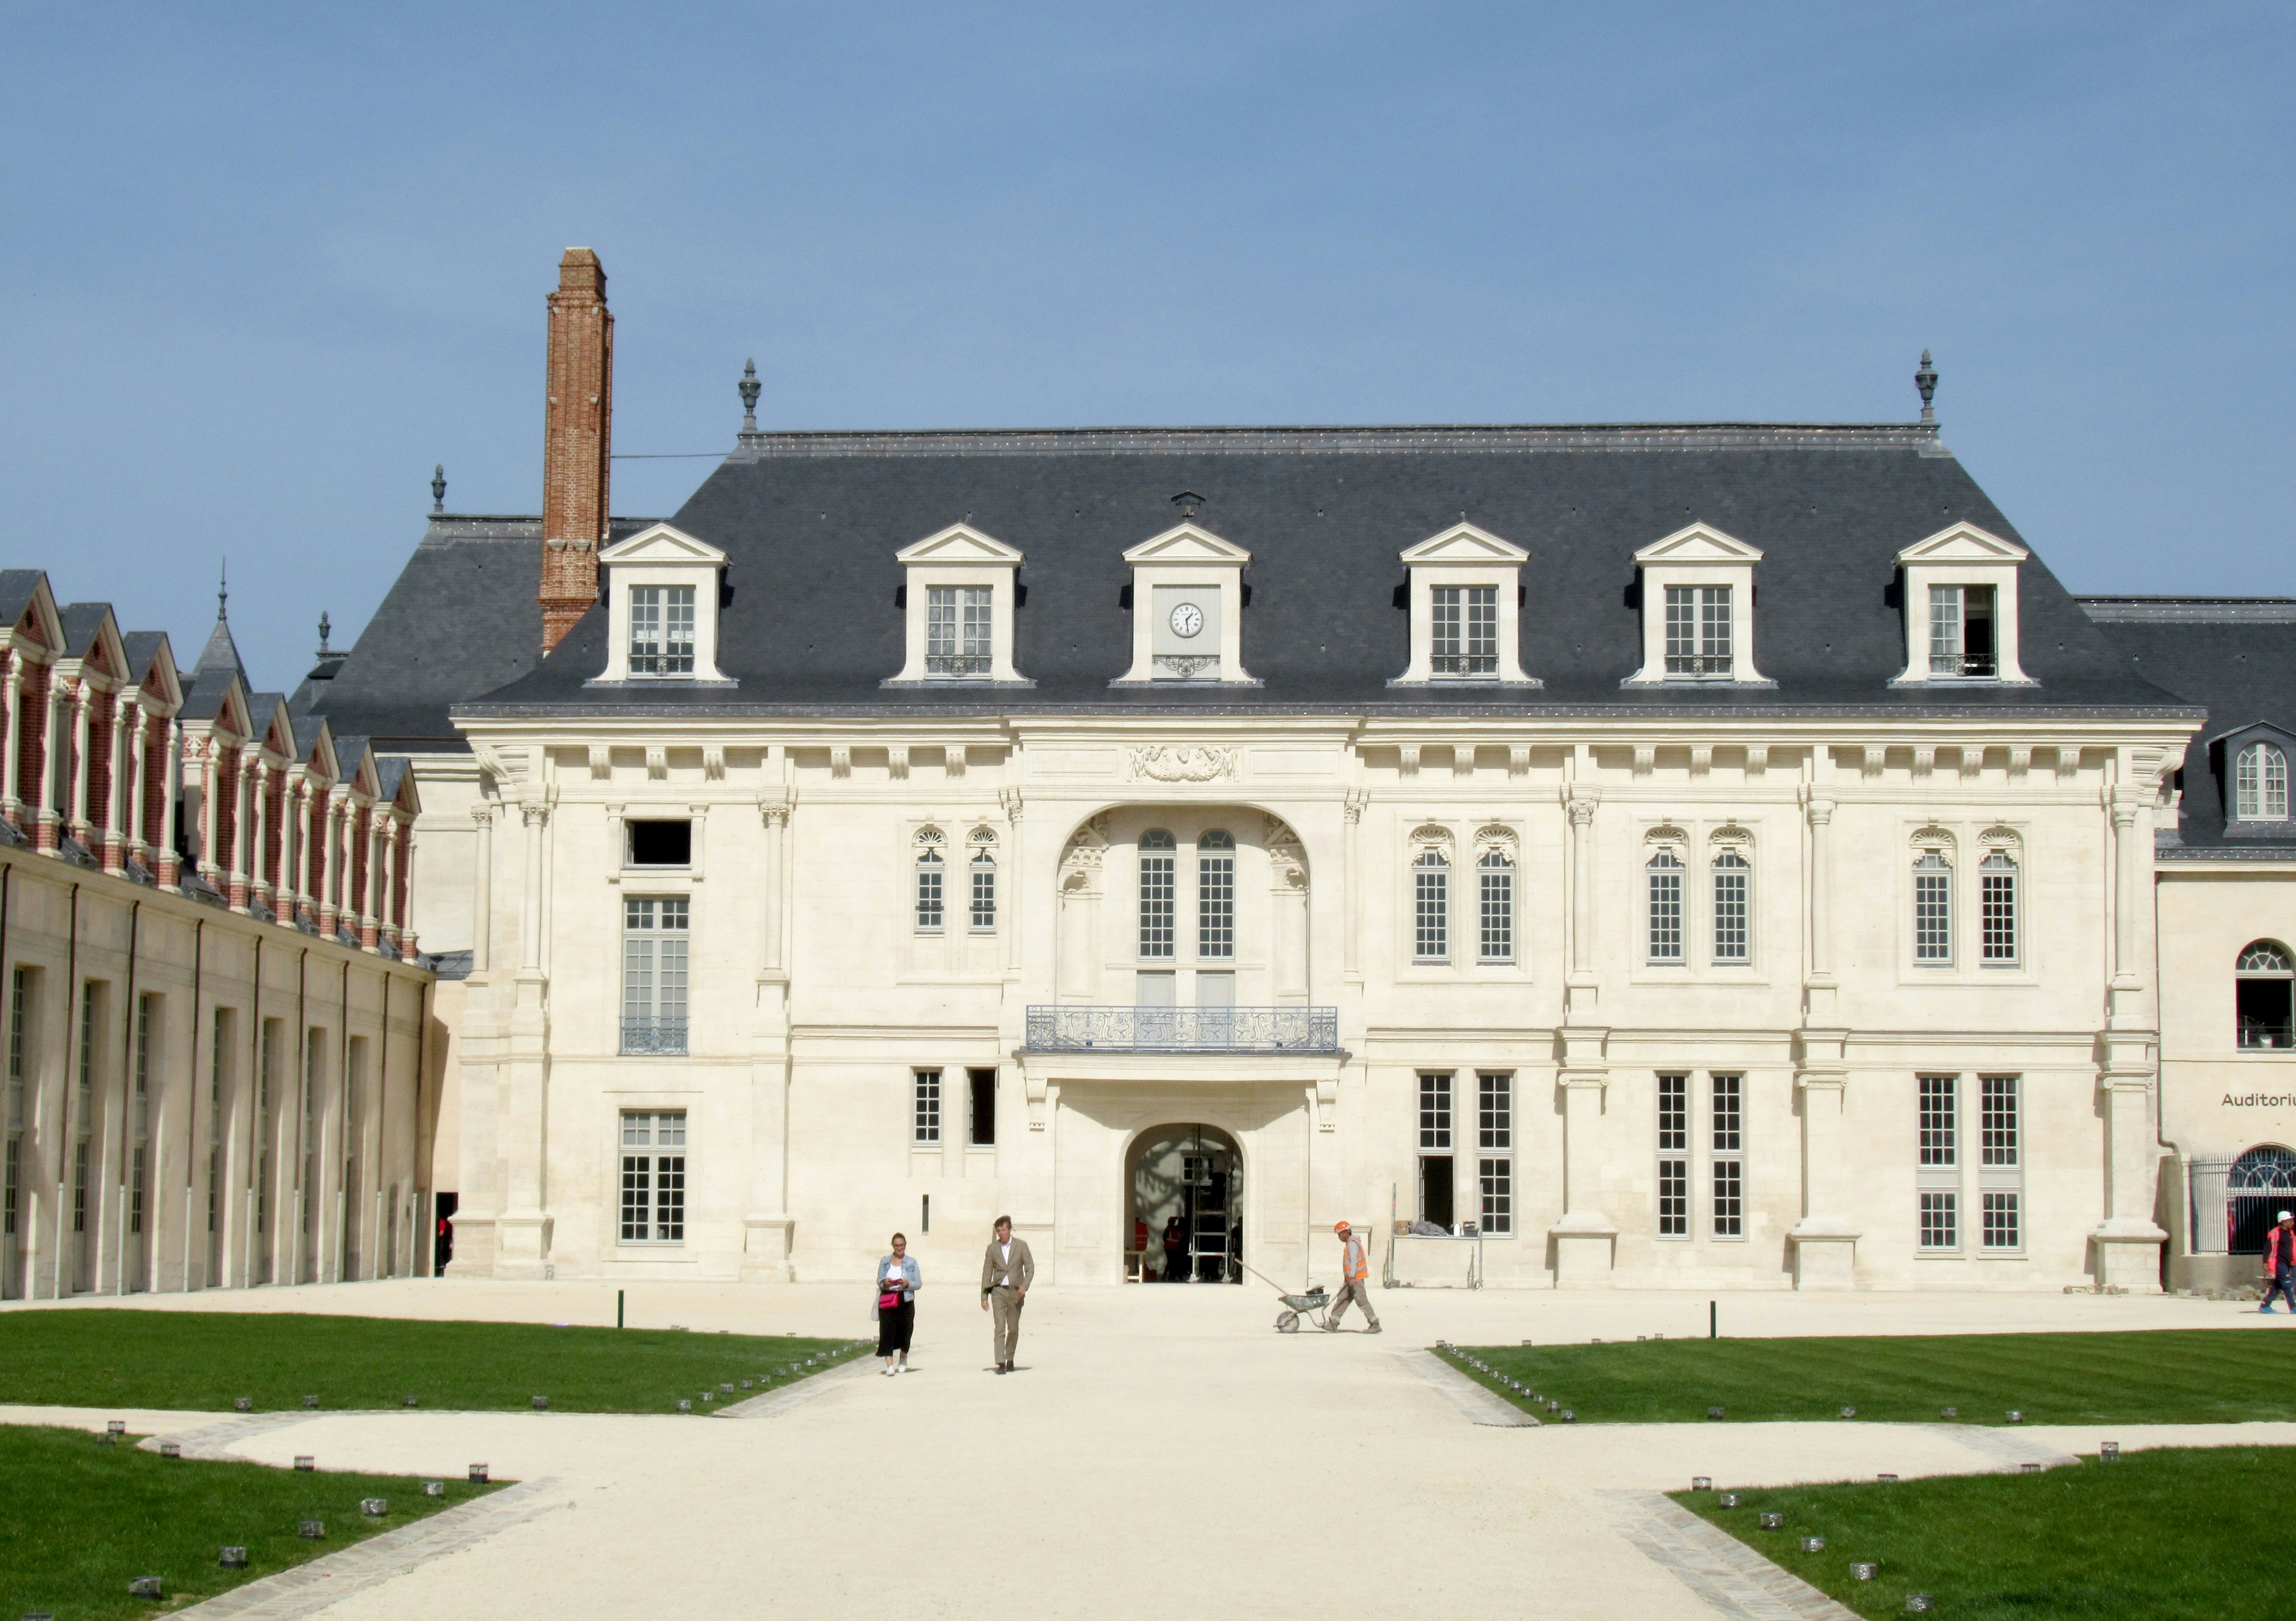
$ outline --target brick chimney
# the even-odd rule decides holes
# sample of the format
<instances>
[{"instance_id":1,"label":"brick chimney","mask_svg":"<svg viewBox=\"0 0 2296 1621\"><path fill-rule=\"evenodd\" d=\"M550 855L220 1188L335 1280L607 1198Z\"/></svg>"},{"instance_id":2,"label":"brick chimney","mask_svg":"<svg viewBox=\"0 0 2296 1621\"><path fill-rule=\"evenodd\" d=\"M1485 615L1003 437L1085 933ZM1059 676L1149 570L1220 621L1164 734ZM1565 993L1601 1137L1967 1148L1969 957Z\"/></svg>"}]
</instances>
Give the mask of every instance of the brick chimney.
<instances>
[{"instance_id":1,"label":"brick chimney","mask_svg":"<svg viewBox=\"0 0 2296 1621\"><path fill-rule=\"evenodd\" d=\"M606 305L604 271L594 250L574 246L562 257L560 287L547 297L547 388L543 513L544 550L538 597L543 610L543 653L549 653L597 598L599 551L608 536L613 322Z\"/></svg>"}]
</instances>

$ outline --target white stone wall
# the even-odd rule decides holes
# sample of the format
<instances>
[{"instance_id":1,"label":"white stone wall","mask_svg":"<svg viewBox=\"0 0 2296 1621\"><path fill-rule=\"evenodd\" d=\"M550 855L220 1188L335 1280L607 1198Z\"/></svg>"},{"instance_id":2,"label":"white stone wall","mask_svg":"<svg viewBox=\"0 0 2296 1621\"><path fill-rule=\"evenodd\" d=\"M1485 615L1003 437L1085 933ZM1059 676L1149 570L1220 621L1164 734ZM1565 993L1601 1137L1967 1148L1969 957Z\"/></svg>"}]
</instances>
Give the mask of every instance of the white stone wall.
<instances>
[{"instance_id":1,"label":"white stone wall","mask_svg":"<svg viewBox=\"0 0 2296 1621\"><path fill-rule=\"evenodd\" d=\"M898 1226L935 1273L970 1271L994 1215L1010 1212L1055 1279L1095 1282L1121 1276L1124 1149L1142 1128L1197 1119L1230 1132L1245 1156L1246 1261L1290 1282L1328 1271L1329 1225L1417 1215L1417 1074L1456 1069L1461 1217L1473 1219L1475 1072L1513 1076L1513 1232L1482 1244L1485 1280L1511 1286L2038 1288L2157 1277L2152 841L2161 775L2182 753L2184 729L2164 723L1673 729L1520 720L886 719L831 724L473 723L475 780L462 804L425 774L423 837L458 841L491 874L478 908L430 875L457 871L424 845L416 922L427 945L452 950L456 913L485 927L463 1021L457 1269L499 1275L860 1278ZM1025 1051L1030 1006L1130 1008L1137 996L1136 840L1152 826L1176 836L1180 946L1169 966L1184 1009L1206 968L1232 969L1236 1005L1335 1009L1341 1053ZM1979 1251L1976 1168L1963 1180L1964 1244L1945 1256L1916 1244L1916 1076L2021 1076L2022 1244L2003 1255ZM1663 1070L1743 1077L1744 1235L1710 1232L1704 1151L1694 1149L1689 1237L1657 1233L1656 1082ZM1682 847L1694 898L1719 839L1751 863L1752 953L1744 965L1646 962L1642 885L1654 837ZM621 904L630 895L685 897L692 907L689 1054L618 1054ZM688 1111L686 1236L674 1247L618 1242L616 1119L631 1109ZM1208 827L1235 836L1237 940L1233 963L1193 960L1193 840ZM1912 860L1940 842L1954 853L1957 954L1948 968L1912 961ZM2022 954L2013 968L1977 961L1977 864L2004 846L2020 864ZM1513 853L1516 961L1473 962L1475 854L1493 842ZM1444 840L1453 857L1452 962L1413 962L1411 862ZM676 872L623 869L622 820L692 816L695 860ZM921 937L912 911L919 829L942 834L948 925ZM1000 917L992 935L965 927L965 871L977 831L996 854ZM922 1152L911 1141L911 1070L944 1070L944 1141ZM998 1069L997 1142L963 1142L965 1068ZM1452 1251L1405 1246L1397 1269L1452 1267Z\"/></svg>"}]
</instances>

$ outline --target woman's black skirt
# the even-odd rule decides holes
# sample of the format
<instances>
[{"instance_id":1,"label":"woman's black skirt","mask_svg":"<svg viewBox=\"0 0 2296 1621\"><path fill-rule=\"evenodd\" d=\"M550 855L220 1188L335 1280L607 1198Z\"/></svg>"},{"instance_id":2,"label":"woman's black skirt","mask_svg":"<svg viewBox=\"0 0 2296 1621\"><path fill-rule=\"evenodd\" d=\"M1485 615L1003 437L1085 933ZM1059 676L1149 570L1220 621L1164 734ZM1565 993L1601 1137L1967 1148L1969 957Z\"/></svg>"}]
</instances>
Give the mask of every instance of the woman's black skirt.
<instances>
[{"instance_id":1,"label":"woman's black skirt","mask_svg":"<svg viewBox=\"0 0 2296 1621\"><path fill-rule=\"evenodd\" d=\"M914 1303L911 1298L894 1308L881 1310L879 1339L876 1355L889 1357L898 1353L905 1355L909 1352L914 1324Z\"/></svg>"}]
</instances>

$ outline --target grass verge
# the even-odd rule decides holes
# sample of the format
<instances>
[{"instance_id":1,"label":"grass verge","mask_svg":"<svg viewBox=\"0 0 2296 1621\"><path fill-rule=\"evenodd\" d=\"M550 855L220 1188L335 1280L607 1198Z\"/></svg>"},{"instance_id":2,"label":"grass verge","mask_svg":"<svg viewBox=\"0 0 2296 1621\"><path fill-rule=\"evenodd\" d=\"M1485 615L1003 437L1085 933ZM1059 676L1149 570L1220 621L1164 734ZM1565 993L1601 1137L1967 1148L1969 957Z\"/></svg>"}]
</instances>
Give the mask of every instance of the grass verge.
<instances>
[{"instance_id":1,"label":"grass verge","mask_svg":"<svg viewBox=\"0 0 2296 1621\"><path fill-rule=\"evenodd\" d=\"M83 1431L39 1427L5 1427L0 1434L0 1615L45 1611L76 1621L111 1621L163 1614L500 1488L448 1478L442 1497L425 1497L418 1478L332 1472L298 1473L249 1462L169 1460L136 1449L131 1437L110 1445ZM161 1600L131 1597L130 1582L152 1575L162 1578ZM244 1570L220 1567L219 1551L226 1545L248 1549ZM363 1515L361 1499L384 1498L389 1512L380 1519ZM323 1541L300 1537L299 1522L316 1519L325 1527Z\"/></svg>"},{"instance_id":2,"label":"grass verge","mask_svg":"<svg viewBox=\"0 0 2296 1621\"><path fill-rule=\"evenodd\" d=\"M694 1412L754 1396L849 1359L861 1342L662 1330L309 1315L78 1309L0 1314L0 1403L230 1412L237 1397L250 1397L256 1412L300 1409L309 1395L325 1410L398 1408L410 1394L423 1409L528 1410L540 1395L553 1412L674 1412L679 1398L692 1401Z\"/></svg>"},{"instance_id":3,"label":"grass verge","mask_svg":"<svg viewBox=\"0 0 2296 1621\"><path fill-rule=\"evenodd\" d=\"M2027 1424L2210 1422L2296 1419L2296 1334L2222 1329L2094 1333L1678 1340L1543 1347L1454 1347L1447 1359L1505 1398L1552 1420L1548 1400L1573 1411L1578 1422L1705 1421L1716 1406L1733 1422L1837 1420L1850 1406L1858 1420L1937 1422L1950 1406L1961 1422L2000 1425L2014 1409ZM1513 1379L1545 1400L1509 1388Z\"/></svg>"},{"instance_id":4,"label":"grass verge","mask_svg":"<svg viewBox=\"0 0 2296 1621\"><path fill-rule=\"evenodd\" d=\"M2108 1464L2091 1460L2032 1475L1944 1477L1903 1482L1741 1490L1738 1508L1721 1509L1716 1492L1673 1494L1677 1501L1865 1617L1902 1616L1910 1592L1931 1594L1934 1614L1961 1621L2088 1621L2105 1617L2144 1617L2149 1621L2230 1621L2289 1615L2284 1570L2284 1504L2296 1456L2285 1448L2213 1448L2144 1451ZM1764 1510L1784 1513L1784 1527L1763 1531L1759 1518ZM1876 1563L1873 1580L1855 1579L1852 1561ZM1801 1538L1824 1537L1823 1551L1802 1552Z\"/></svg>"}]
</instances>

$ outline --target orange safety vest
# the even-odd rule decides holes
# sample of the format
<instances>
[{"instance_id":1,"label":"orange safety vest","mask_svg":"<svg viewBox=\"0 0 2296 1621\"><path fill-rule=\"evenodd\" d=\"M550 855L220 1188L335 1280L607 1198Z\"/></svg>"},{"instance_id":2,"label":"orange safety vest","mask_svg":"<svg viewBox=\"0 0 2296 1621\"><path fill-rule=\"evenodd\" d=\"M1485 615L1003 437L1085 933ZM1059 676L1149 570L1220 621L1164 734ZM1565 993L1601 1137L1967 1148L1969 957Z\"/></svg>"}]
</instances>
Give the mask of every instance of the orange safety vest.
<instances>
[{"instance_id":1,"label":"orange safety vest","mask_svg":"<svg viewBox=\"0 0 2296 1621\"><path fill-rule=\"evenodd\" d=\"M1367 1257L1365 1248L1357 1237L1351 1233L1343 1241L1343 1255L1342 1261L1343 1282L1362 1281L1367 1280Z\"/></svg>"}]
</instances>

